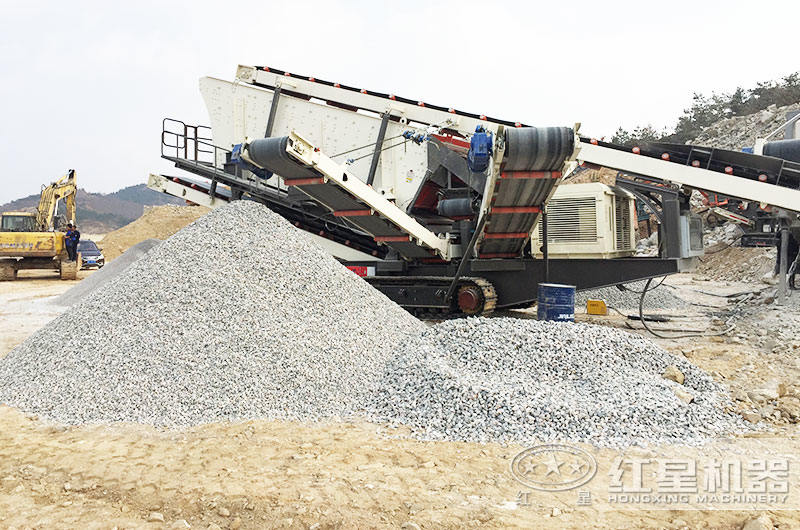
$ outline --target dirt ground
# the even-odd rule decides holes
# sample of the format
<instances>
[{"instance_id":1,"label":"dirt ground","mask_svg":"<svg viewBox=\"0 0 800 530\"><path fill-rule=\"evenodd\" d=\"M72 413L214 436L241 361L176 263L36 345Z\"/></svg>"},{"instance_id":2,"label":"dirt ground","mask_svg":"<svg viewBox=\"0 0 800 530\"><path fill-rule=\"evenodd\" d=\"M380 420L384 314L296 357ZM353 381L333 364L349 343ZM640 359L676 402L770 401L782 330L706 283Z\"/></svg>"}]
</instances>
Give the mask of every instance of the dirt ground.
<instances>
[{"instance_id":1,"label":"dirt ground","mask_svg":"<svg viewBox=\"0 0 800 530\"><path fill-rule=\"evenodd\" d=\"M562 492L536 491L516 481L509 468L522 446L415 441L383 426L345 423L311 425L274 421L252 421L235 424L211 424L187 430L165 431L134 425L64 427L48 425L0 404L0 528L474 528L740 528L746 520L765 514L780 529L800 527L800 497L798 424L787 415L766 416L770 432L716 442L704 448L666 447L625 450L625 459L658 457L703 459L716 452L760 459L785 454L792 459L790 499L784 504L766 503L756 509L672 510L669 505L652 506L611 504L609 497L612 470L620 452L580 445L597 463L597 475L585 486L593 501L580 503L575 490ZM726 337L656 339L661 345L706 369L735 392L747 392L771 382L783 383L784 400L790 400L800 380L796 353L800 340L774 340L800 312L761 304L738 316L737 328ZM48 301L74 284L26 273L18 282L0 284L0 358L59 313ZM683 298L699 305L672 313L673 322L653 324L653 328L702 329L710 325L722 326L731 313L728 299L699 292L731 293L760 286L695 281L690 275L678 275L669 281ZM625 328L641 324L618 315L594 317L579 314L579 320ZM743 408L771 412L746 400L738 403Z\"/></svg>"},{"instance_id":2,"label":"dirt ground","mask_svg":"<svg viewBox=\"0 0 800 530\"><path fill-rule=\"evenodd\" d=\"M208 213L209 209L202 206L187 206L165 205L164 206L146 207L143 215L134 221L116 230L104 235L101 240L96 240L107 261L115 259L125 250L146 239L165 239L200 217Z\"/></svg>"}]
</instances>

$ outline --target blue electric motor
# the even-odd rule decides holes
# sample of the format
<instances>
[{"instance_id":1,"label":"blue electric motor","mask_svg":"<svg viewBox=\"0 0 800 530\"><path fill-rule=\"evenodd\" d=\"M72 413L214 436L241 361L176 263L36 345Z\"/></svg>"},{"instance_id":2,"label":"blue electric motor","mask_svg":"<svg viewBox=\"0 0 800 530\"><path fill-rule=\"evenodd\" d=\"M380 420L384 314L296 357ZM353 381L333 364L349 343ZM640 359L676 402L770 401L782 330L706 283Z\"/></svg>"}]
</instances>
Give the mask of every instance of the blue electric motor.
<instances>
[{"instance_id":1,"label":"blue electric motor","mask_svg":"<svg viewBox=\"0 0 800 530\"><path fill-rule=\"evenodd\" d=\"M272 177L273 173L265 169L257 167L242 158L242 152L244 148L244 144L235 144L231 153L230 162L231 162L251 172L261 178L267 180Z\"/></svg>"},{"instance_id":2,"label":"blue electric motor","mask_svg":"<svg viewBox=\"0 0 800 530\"><path fill-rule=\"evenodd\" d=\"M475 173L480 173L485 171L488 167L492 149L493 142L492 133L485 130L483 126L478 125L470 141L470 147L467 158L468 168Z\"/></svg>"}]
</instances>

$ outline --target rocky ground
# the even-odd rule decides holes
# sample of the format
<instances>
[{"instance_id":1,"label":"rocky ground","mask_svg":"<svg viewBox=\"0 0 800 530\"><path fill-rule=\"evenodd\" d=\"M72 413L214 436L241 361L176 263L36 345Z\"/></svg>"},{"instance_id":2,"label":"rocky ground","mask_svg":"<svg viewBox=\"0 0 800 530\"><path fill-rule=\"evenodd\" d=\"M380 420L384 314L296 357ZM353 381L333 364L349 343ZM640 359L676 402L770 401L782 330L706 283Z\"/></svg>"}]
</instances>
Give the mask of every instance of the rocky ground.
<instances>
[{"instance_id":1,"label":"rocky ground","mask_svg":"<svg viewBox=\"0 0 800 530\"><path fill-rule=\"evenodd\" d=\"M365 527L444 528L484 527L499 528L740 528L749 520L752 528L792 528L800 525L800 516L768 505L754 511L716 510L633 509L604 503L610 472L619 453L580 443L597 460L598 474L587 487L594 499L591 506L578 505L575 491L556 493L527 489L515 481L508 468L522 446L491 443L429 442L409 439L405 430L358 423L312 424L259 420L238 423L218 423L180 430L161 430L136 425L53 427L8 407L0 407L0 527L171 528L361 528ZM737 410L762 423L759 437L737 437L732 445L721 439L725 451L757 456L785 450L798 455L797 396L800 311L771 304L739 304L721 296L762 287L758 285L694 280L691 274L681 274L667 281L690 308L658 310L673 317L673 322L650 324L668 334L674 329L720 329L730 319L737 327L726 337L653 339L668 351L711 373L714 379L728 389ZM47 299L66 290L71 283L36 278L30 273L1 293L2 356L59 313ZM603 318L578 314L578 320L647 335L640 323L615 314ZM695 456L700 449L678 446L630 449L627 456L647 458L657 449L675 457Z\"/></svg>"},{"instance_id":2,"label":"rocky ground","mask_svg":"<svg viewBox=\"0 0 800 530\"><path fill-rule=\"evenodd\" d=\"M691 144L727 149L738 151L745 147L753 147L756 138L764 137L775 130L786 122L786 112L800 109L800 103L779 107L773 104L761 111L750 115L734 117L720 121L705 129ZM772 140L783 139L783 131L773 136Z\"/></svg>"},{"instance_id":3,"label":"rocky ground","mask_svg":"<svg viewBox=\"0 0 800 530\"><path fill-rule=\"evenodd\" d=\"M633 330L646 336L672 353L683 357L709 372L729 389L739 411L747 413L746 417L754 421L766 420L773 424L787 427L790 432L797 432L797 425L800 420L800 356L800 334L800 295L794 292L783 306L774 298L765 299L761 293L766 290L772 293L775 289L760 282L734 282L699 279L693 274L687 273L670 277L665 284L687 302L687 308L676 310L662 310L657 312L669 315L672 321L665 323L649 323L650 327L667 336L674 336L686 331L703 330L717 331L732 328L730 332L722 336L665 339L653 337L643 329L640 323L615 314L604 317L583 316L579 318Z\"/></svg>"}]
</instances>

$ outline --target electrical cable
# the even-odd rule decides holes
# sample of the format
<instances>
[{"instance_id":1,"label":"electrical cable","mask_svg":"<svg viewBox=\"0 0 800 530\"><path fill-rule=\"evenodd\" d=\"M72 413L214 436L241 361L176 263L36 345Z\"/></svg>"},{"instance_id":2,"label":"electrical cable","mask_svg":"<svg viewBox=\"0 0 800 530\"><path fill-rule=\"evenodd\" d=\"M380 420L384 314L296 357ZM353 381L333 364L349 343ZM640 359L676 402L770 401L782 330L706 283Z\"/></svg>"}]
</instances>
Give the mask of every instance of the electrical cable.
<instances>
[{"instance_id":1,"label":"electrical cable","mask_svg":"<svg viewBox=\"0 0 800 530\"><path fill-rule=\"evenodd\" d=\"M368 144L350 149L349 150L332 155L331 158L335 158L352 152L371 147L375 148L375 142L373 142ZM449 118L439 123L427 126L424 130L434 130L438 131L450 122ZM402 132L401 134L384 139L382 143L405 136ZM418 127L409 126L410 129L422 130ZM371 153L360 158L364 158L371 155ZM354 160L359 160L359 158Z\"/></svg>"},{"instance_id":2,"label":"electrical cable","mask_svg":"<svg viewBox=\"0 0 800 530\"><path fill-rule=\"evenodd\" d=\"M800 253L799 251L794 260L790 266L787 272L787 283L791 291L792 290L797 290L796 283L796 275L798 271L798 266L800 266Z\"/></svg>"},{"instance_id":3,"label":"electrical cable","mask_svg":"<svg viewBox=\"0 0 800 530\"><path fill-rule=\"evenodd\" d=\"M380 152L382 152L395 147L401 146L407 144L408 140L406 139L403 141L380 149ZM356 158L350 159L350 162L354 162L362 159L368 157L373 156L373 153L368 153L366 154Z\"/></svg>"},{"instance_id":4,"label":"electrical cable","mask_svg":"<svg viewBox=\"0 0 800 530\"><path fill-rule=\"evenodd\" d=\"M704 255L712 255L716 253L720 252L730 247L735 243L741 239L745 234L742 234L737 237L731 241L729 242L723 247L712 252L704 251ZM705 262L701 259L703 258L698 258L700 262Z\"/></svg>"},{"instance_id":5,"label":"electrical cable","mask_svg":"<svg viewBox=\"0 0 800 530\"><path fill-rule=\"evenodd\" d=\"M632 315L628 315L613 306L607 305L606 307L611 310L615 311L615 312L629 320L638 320L639 317ZM649 321L662 322L668 322L672 320L665 316L661 315L650 315L646 317Z\"/></svg>"},{"instance_id":6,"label":"electrical cable","mask_svg":"<svg viewBox=\"0 0 800 530\"><path fill-rule=\"evenodd\" d=\"M615 307L608 305L607 304L607 308L612 310L614 311L620 315L626 318L629 316L625 314Z\"/></svg>"},{"instance_id":7,"label":"electrical cable","mask_svg":"<svg viewBox=\"0 0 800 530\"><path fill-rule=\"evenodd\" d=\"M686 333L672 336L668 336L657 333L648 326L647 322L644 318L643 311L643 304L646 293L651 289L649 287L653 278L649 278L640 296L639 303L639 315L641 323L647 331L658 338L667 339L687 338L698 337L704 337L721 336L727 334L735 328L735 325L731 325L725 330L721 332L713 334L697 333Z\"/></svg>"},{"instance_id":8,"label":"electrical cable","mask_svg":"<svg viewBox=\"0 0 800 530\"><path fill-rule=\"evenodd\" d=\"M362 146L358 147L342 152L332 155L331 158L334 158L346 154L363 149L370 147L374 148L375 142ZM385 142L404 136L401 134L395 136L383 139L383 142Z\"/></svg>"},{"instance_id":9,"label":"electrical cable","mask_svg":"<svg viewBox=\"0 0 800 530\"><path fill-rule=\"evenodd\" d=\"M620 284L616 286L618 287L618 289L622 291L628 291L637 294L641 294L642 292L643 291L638 291L630 288L628 287L624 284ZM667 276L664 276L659 283L655 286L649 289L651 291L656 289L661 286L664 282Z\"/></svg>"}]
</instances>

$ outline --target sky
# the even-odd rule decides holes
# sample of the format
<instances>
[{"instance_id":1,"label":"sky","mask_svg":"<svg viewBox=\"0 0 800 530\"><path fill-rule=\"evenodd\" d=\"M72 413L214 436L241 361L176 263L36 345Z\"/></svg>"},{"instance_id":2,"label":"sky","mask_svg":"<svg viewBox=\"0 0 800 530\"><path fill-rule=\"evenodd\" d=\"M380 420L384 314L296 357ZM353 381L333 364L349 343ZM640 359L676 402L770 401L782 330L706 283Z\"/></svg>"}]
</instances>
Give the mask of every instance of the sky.
<instances>
[{"instance_id":1,"label":"sky","mask_svg":"<svg viewBox=\"0 0 800 530\"><path fill-rule=\"evenodd\" d=\"M208 124L208 116L198 89L198 78L208 75L232 80L238 64L262 65L501 118L542 126L583 124L582 133L599 137L639 125L670 126L690 103L693 92L728 91L800 70L797 54L800 1L684 1L656 2L597 0L494 2L411 0L399 2L364 1L156 2L20 1L0 0L0 152L4 166L0 179L0 204L33 193L74 167L80 188L105 193L146 181L150 172L178 172L160 157L161 119L172 116L188 123Z\"/></svg>"}]
</instances>

